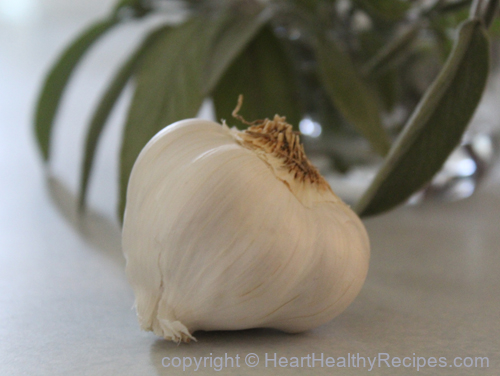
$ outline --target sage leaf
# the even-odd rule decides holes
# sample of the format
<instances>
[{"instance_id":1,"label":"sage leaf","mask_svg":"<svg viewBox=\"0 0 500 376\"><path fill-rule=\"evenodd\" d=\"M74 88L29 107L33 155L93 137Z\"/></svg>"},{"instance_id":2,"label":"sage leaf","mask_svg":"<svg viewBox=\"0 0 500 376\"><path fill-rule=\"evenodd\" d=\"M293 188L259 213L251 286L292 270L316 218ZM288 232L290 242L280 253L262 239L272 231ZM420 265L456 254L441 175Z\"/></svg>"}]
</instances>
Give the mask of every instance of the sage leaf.
<instances>
[{"instance_id":1,"label":"sage leaf","mask_svg":"<svg viewBox=\"0 0 500 376\"><path fill-rule=\"evenodd\" d=\"M473 19L462 24L456 44L441 72L422 98L370 186L356 207L358 214L365 216L377 214L388 210L404 202L415 192L427 184L443 165L449 155L458 144L481 98L487 79L489 67L489 43L486 31L479 20Z\"/></svg>"},{"instance_id":2,"label":"sage leaf","mask_svg":"<svg viewBox=\"0 0 500 376\"><path fill-rule=\"evenodd\" d=\"M123 136L120 159L120 171L118 216L122 221L126 200L126 193L129 176L135 160L144 146L159 130L172 123L179 120L196 116L204 98L201 88L201 80L203 76L203 70L213 39L226 17L207 19L200 16L195 16L185 22L162 35L156 43L147 50L135 76L135 90L128 113Z\"/></svg>"},{"instance_id":3,"label":"sage leaf","mask_svg":"<svg viewBox=\"0 0 500 376\"><path fill-rule=\"evenodd\" d=\"M105 33L118 22L116 18L111 18L96 23L86 30L63 52L61 56L53 66L46 78L37 102L35 117L35 131L37 141L45 161L48 161L50 157L50 143L52 130L55 116L57 112L63 93L74 70L84 55L96 40Z\"/></svg>"},{"instance_id":4,"label":"sage leaf","mask_svg":"<svg viewBox=\"0 0 500 376\"><path fill-rule=\"evenodd\" d=\"M90 175L92 168L97 144L104 128L106 122L117 100L134 73L145 53L154 43L166 33L169 32L170 26L163 26L148 35L139 47L125 63L121 67L112 79L110 84L101 98L98 106L94 113L87 133L86 140L84 157L82 167L82 173L80 181L79 204L81 210L85 205L86 197Z\"/></svg>"},{"instance_id":5,"label":"sage leaf","mask_svg":"<svg viewBox=\"0 0 500 376\"><path fill-rule=\"evenodd\" d=\"M349 56L337 45L336 41L324 38L320 38L316 48L316 57L318 62L319 76L327 92L335 106L345 118L349 122L368 140L375 151L382 155L386 154L390 147L390 142L381 121L377 99L359 76Z\"/></svg>"},{"instance_id":6,"label":"sage leaf","mask_svg":"<svg viewBox=\"0 0 500 376\"><path fill-rule=\"evenodd\" d=\"M229 120L233 110L236 106L238 96L243 93L244 99L240 114L248 121L267 118L273 118L275 114L286 116L288 122L297 128L301 117L298 90L296 86L295 79L290 63L279 41L268 26L262 28L256 37L249 43L244 51L237 57L221 79L214 92L213 97L217 118ZM243 124L236 123L237 127Z\"/></svg>"},{"instance_id":7,"label":"sage leaf","mask_svg":"<svg viewBox=\"0 0 500 376\"><path fill-rule=\"evenodd\" d=\"M209 94L213 90L228 67L254 37L265 23L269 20L272 13L267 10L261 11L254 14L240 14L242 13L231 14L224 28L220 30L217 37L214 42L209 55L202 84L202 89L205 94Z\"/></svg>"},{"instance_id":8,"label":"sage leaf","mask_svg":"<svg viewBox=\"0 0 500 376\"><path fill-rule=\"evenodd\" d=\"M435 20L431 20L430 24L429 29L434 36L439 53L442 61L444 62L451 52L453 48L454 44L453 45L453 40L450 35L448 35L445 28Z\"/></svg>"},{"instance_id":9,"label":"sage leaf","mask_svg":"<svg viewBox=\"0 0 500 376\"><path fill-rule=\"evenodd\" d=\"M387 44L364 65L361 70L365 76L371 75L392 67L393 67L393 62L398 59L401 55L411 47L422 26L422 23L417 21L411 25Z\"/></svg>"},{"instance_id":10,"label":"sage leaf","mask_svg":"<svg viewBox=\"0 0 500 376\"><path fill-rule=\"evenodd\" d=\"M401 90L400 83L398 79L398 73L396 69L392 69L390 70L386 70L378 75L373 79L373 85L377 91L382 105L384 110L388 112L392 112L399 98Z\"/></svg>"}]
</instances>

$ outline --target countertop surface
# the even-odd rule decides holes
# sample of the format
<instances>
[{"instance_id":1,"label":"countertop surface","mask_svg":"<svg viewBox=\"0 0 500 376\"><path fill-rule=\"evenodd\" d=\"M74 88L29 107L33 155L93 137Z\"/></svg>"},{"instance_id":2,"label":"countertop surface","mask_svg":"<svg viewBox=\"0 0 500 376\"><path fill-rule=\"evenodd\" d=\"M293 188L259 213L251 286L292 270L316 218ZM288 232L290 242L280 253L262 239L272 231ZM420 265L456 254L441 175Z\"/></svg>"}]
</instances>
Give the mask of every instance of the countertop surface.
<instances>
[{"instance_id":1,"label":"countertop surface","mask_svg":"<svg viewBox=\"0 0 500 376\"><path fill-rule=\"evenodd\" d=\"M91 109L115 66L126 53L121 46L126 42L133 45L138 29L134 25L109 36L83 64L70 89L59 117L53 162L47 168L42 165L32 136L31 121L34 103L41 79L57 52L90 20L105 13L111 2L90 1L84 6L58 6L58 0L38 2L39 8L31 12L0 7L0 120L0 375L146 375L181 374L185 372L232 374L342 374L404 375L416 373L426 375L498 375L500 371L500 174L497 168L474 197L450 204L432 202L416 207L405 207L365 221L371 239L372 253L369 273L362 291L352 305L334 320L314 330L294 335L261 329L232 332L198 332L196 343L176 345L139 330L133 305L134 298L124 273L124 259L121 252L119 227L114 219L117 141L129 92L123 98L101 145L90 194L91 209L80 219L75 213L75 197L84 129Z\"/></svg>"}]
</instances>

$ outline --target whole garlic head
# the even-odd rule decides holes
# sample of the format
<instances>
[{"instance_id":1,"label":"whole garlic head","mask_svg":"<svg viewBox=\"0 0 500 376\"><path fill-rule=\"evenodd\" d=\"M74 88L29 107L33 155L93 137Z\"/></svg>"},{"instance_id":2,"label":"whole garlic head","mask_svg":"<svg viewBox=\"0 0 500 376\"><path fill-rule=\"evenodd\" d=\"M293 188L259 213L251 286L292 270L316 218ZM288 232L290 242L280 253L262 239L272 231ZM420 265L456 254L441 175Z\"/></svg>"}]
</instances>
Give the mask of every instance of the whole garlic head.
<instances>
[{"instance_id":1,"label":"whole garlic head","mask_svg":"<svg viewBox=\"0 0 500 376\"><path fill-rule=\"evenodd\" d=\"M244 132L210 121L191 119L175 123L160 131L143 149L134 166L129 182L123 232L123 247L127 262L126 271L136 296L136 307L141 328L173 341L189 341L197 330L232 330L267 327L289 332L300 332L319 326L341 313L354 299L361 289L367 273L370 253L368 236L362 223L355 213L334 194L325 180L306 158L299 137L285 119L276 115L274 119L255 122Z\"/></svg>"}]
</instances>

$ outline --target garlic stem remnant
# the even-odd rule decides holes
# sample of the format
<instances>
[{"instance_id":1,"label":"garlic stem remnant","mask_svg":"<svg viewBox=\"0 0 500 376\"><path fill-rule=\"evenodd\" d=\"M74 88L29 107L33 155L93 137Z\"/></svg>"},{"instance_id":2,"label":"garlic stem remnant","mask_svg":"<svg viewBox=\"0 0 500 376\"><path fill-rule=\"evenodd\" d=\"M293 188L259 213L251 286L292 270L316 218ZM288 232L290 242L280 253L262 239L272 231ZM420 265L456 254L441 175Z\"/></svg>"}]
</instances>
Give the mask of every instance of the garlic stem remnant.
<instances>
[{"instance_id":1,"label":"garlic stem remnant","mask_svg":"<svg viewBox=\"0 0 500 376\"><path fill-rule=\"evenodd\" d=\"M298 136L283 117L276 115L273 120L267 119L251 123L247 130L241 131L206 120L190 119L175 123L160 131L143 149L134 166L129 182L123 232L123 247L127 262L126 271L135 293L137 313L141 327L167 339L188 342L196 330L232 330L267 327L289 332L301 332L321 325L341 313L354 299L361 289L367 273L370 253L368 236L362 223L355 213L334 194L328 184L306 157Z\"/></svg>"}]
</instances>

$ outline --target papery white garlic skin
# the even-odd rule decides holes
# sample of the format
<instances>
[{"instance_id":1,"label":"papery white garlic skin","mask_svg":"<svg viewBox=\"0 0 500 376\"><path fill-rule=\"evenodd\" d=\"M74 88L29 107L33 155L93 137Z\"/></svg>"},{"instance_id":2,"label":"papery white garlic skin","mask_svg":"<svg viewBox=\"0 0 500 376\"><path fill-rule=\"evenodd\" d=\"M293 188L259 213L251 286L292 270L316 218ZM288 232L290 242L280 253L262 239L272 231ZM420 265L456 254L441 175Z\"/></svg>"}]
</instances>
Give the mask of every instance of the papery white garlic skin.
<instances>
[{"instance_id":1,"label":"papery white garlic skin","mask_svg":"<svg viewBox=\"0 0 500 376\"><path fill-rule=\"evenodd\" d=\"M276 116L261 134L236 130L210 121L191 119L175 123L160 131L143 149L134 166L129 182L123 230L123 248L127 261L126 271L135 294L137 311L141 327L173 341L189 341L196 330L231 330L268 327L288 332L299 332L319 326L341 313L354 299L361 289L367 273L370 253L368 236L362 223L355 213L334 194L324 180L305 158L298 139L284 119ZM264 135L270 129L272 137Z\"/></svg>"}]
</instances>

